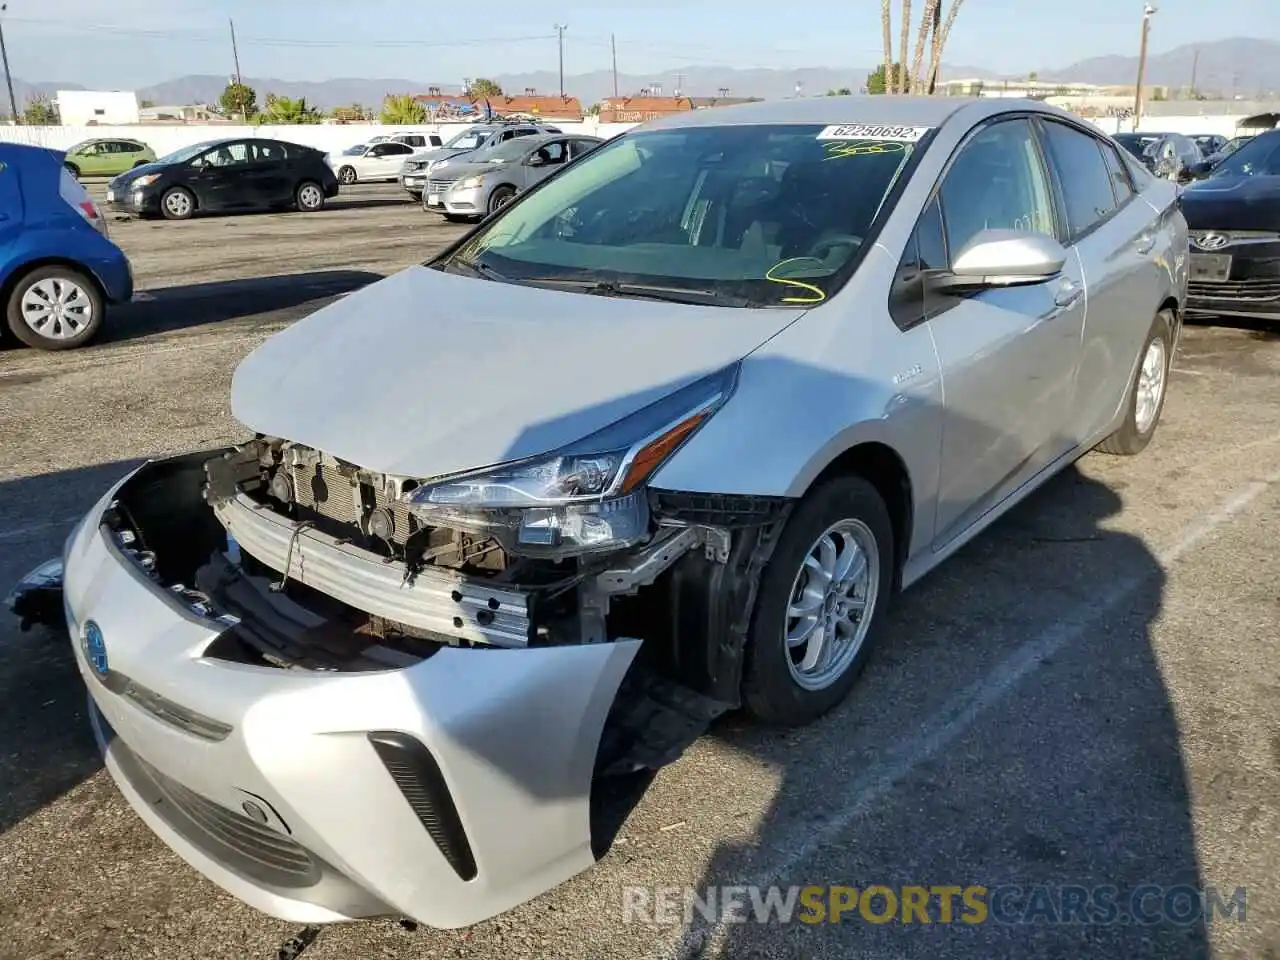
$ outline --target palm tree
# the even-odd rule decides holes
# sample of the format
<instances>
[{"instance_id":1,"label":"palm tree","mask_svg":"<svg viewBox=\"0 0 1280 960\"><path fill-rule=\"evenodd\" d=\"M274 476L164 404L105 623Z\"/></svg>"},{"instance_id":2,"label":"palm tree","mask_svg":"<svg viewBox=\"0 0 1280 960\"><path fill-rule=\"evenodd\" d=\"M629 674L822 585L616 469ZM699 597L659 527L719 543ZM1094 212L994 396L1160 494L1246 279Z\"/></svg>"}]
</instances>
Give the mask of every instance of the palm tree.
<instances>
[{"instance_id":1,"label":"palm tree","mask_svg":"<svg viewBox=\"0 0 1280 960\"><path fill-rule=\"evenodd\" d=\"M891 20L891 0L882 0L881 14L884 63L885 94L892 94L896 92L895 76L892 67L893 56Z\"/></svg>"},{"instance_id":2,"label":"palm tree","mask_svg":"<svg viewBox=\"0 0 1280 960\"><path fill-rule=\"evenodd\" d=\"M935 25L939 15L941 0L926 0L917 36L915 48L908 75L913 91L920 92L924 87L924 79L922 75L922 71L925 46L932 29L936 29Z\"/></svg>"},{"instance_id":3,"label":"palm tree","mask_svg":"<svg viewBox=\"0 0 1280 960\"><path fill-rule=\"evenodd\" d=\"M942 56L946 41L954 23L963 0L952 0L946 19L939 31L935 22L932 57L927 84L927 90L931 95L935 89L940 69ZM934 16L940 15L940 8L939 13Z\"/></svg>"},{"instance_id":4,"label":"palm tree","mask_svg":"<svg viewBox=\"0 0 1280 960\"><path fill-rule=\"evenodd\" d=\"M425 106L411 95L388 95L384 100L379 119L382 124L394 126L423 124L427 122L427 112Z\"/></svg>"},{"instance_id":5,"label":"palm tree","mask_svg":"<svg viewBox=\"0 0 1280 960\"><path fill-rule=\"evenodd\" d=\"M902 0L902 18L900 32L898 64L900 75L898 79L901 93L906 94L912 92L911 81L911 75L907 72L909 35L911 22L911 12L912 4L911 0Z\"/></svg>"}]
</instances>

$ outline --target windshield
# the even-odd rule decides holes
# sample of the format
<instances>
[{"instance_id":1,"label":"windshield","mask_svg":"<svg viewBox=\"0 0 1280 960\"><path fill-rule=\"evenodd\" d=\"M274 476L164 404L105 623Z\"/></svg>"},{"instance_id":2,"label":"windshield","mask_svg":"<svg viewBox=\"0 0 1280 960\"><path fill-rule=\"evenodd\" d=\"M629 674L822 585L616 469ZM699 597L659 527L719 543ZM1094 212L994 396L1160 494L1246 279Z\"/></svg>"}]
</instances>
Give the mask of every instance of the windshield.
<instances>
[{"instance_id":1,"label":"windshield","mask_svg":"<svg viewBox=\"0 0 1280 960\"><path fill-rule=\"evenodd\" d=\"M159 158L156 162L160 164L186 162L223 141L214 140L194 144L180 149Z\"/></svg>"},{"instance_id":2,"label":"windshield","mask_svg":"<svg viewBox=\"0 0 1280 960\"><path fill-rule=\"evenodd\" d=\"M491 161L508 162L518 160L532 149L532 145L527 138L515 137L485 149L476 152L468 159L474 162L487 162Z\"/></svg>"},{"instance_id":3,"label":"windshield","mask_svg":"<svg viewBox=\"0 0 1280 960\"><path fill-rule=\"evenodd\" d=\"M1259 135L1246 142L1224 159L1213 171L1211 178L1238 177L1273 174L1277 173L1277 161L1272 159L1273 154L1280 152L1280 134L1273 136Z\"/></svg>"},{"instance_id":4,"label":"windshield","mask_svg":"<svg viewBox=\"0 0 1280 960\"><path fill-rule=\"evenodd\" d=\"M878 139L874 127L860 139L842 139L857 128L814 125L741 125L630 133L603 145L508 208L459 249L444 265L460 265L491 277L535 284L553 281L564 287L606 285L595 292L625 294L624 285L640 296L660 290L664 298L735 305L779 306L820 303L843 282L842 269L854 261L889 191L917 144L911 141Z\"/></svg>"},{"instance_id":5,"label":"windshield","mask_svg":"<svg viewBox=\"0 0 1280 960\"><path fill-rule=\"evenodd\" d=\"M1232 138L1223 146L1219 152L1222 158L1229 156L1237 151L1248 142L1254 138L1250 136Z\"/></svg>"},{"instance_id":6,"label":"windshield","mask_svg":"<svg viewBox=\"0 0 1280 960\"><path fill-rule=\"evenodd\" d=\"M446 148L471 150L481 145L487 137L487 133L483 131L469 130L460 133L445 144Z\"/></svg>"},{"instance_id":7,"label":"windshield","mask_svg":"<svg viewBox=\"0 0 1280 960\"><path fill-rule=\"evenodd\" d=\"M367 148L365 144L356 144L344 150L342 155L347 156L353 156L362 155Z\"/></svg>"}]
</instances>

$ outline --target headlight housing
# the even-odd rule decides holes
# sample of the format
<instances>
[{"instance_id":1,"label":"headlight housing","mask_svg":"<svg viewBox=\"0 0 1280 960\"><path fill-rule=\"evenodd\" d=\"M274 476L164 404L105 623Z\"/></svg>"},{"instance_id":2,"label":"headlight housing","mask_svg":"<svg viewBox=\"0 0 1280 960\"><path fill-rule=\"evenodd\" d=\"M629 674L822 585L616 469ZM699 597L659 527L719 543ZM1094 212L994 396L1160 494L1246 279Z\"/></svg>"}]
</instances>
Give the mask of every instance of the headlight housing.
<instances>
[{"instance_id":1,"label":"headlight housing","mask_svg":"<svg viewBox=\"0 0 1280 960\"><path fill-rule=\"evenodd\" d=\"M648 534L647 480L728 400L737 384L737 363L700 379L581 440L544 455L423 483L409 495L410 507L426 524L453 527L496 537L511 554L556 558L624 549L641 541Z\"/></svg>"},{"instance_id":2,"label":"headlight housing","mask_svg":"<svg viewBox=\"0 0 1280 960\"><path fill-rule=\"evenodd\" d=\"M132 182L131 186L134 190L149 186L160 179L161 174L151 174L138 177Z\"/></svg>"},{"instance_id":3,"label":"headlight housing","mask_svg":"<svg viewBox=\"0 0 1280 960\"><path fill-rule=\"evenodd\" d=\"M457 189L461 190L479 188L483 185L484 179L482 175L478 175L461 179L454 185Z\"/></svg>"}]
</instances>

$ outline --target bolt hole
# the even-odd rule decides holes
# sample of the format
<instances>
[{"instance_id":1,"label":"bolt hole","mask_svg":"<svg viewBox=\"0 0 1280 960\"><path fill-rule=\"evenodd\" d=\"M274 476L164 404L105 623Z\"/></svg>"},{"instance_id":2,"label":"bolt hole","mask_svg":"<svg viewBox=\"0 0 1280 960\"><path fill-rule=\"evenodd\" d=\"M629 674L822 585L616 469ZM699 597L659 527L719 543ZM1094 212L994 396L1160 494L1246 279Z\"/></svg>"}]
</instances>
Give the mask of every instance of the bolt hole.
<instances>
[{"instance_id":1,"label":"bolt hole","mask_svg":"<svg viewBox=\"0 0 1280 960\"><path fill-rule=\"evenodd\" d=\"M499 601L495 598L491 597L488 601L487 604L490 610L497 610L500 605Z\"/></svg>"},{"instance_id":2,"label":"bolt hole","mask_svg":"<svg viewBox=\"0 0 1280 960\"><path fill-rule=\"evenodd\" d=\"M462 628L464 624L462 617L453 617L453 626L458 629Z\"/></svg>"},{"instance_id":3,"label":"bolt hole","mask_svg":"<svg viewBox=\"0 0 1280 960\"><path fill-rule=\"evenodd\" d=\"M488 610L482 610L477 613L477 621L482 625L486 626L492 623L494 619L494 614Z\"/></svg>"},{"instance_id":4,"label":"bolt hole","mask_svg":"<svg viewBox=\"0 0 1280 960\"><path fill-rule=\"evenodd\" d=\"M463 596L460 591L454 590L451 594L451 599L456 603L461 603L463 599Z\"/></svg>"}]
</instances>

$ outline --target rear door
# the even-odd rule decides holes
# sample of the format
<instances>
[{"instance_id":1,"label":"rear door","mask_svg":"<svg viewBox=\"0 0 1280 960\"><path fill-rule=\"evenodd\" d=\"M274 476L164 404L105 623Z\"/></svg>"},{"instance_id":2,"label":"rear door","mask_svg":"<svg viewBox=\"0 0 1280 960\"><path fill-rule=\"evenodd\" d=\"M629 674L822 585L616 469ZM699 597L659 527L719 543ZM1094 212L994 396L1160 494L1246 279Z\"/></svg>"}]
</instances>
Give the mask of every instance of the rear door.
<instances>
[{"instance_id":1,"label":"rear door","mask_svg":"<svg viewBox=\"0 0 1280 960\"><path fill-rule=\"evenodd\" d=\"M294 192L294 179L291 175L290 164L285 145L273 140L260 139L250 142L251 162L245 173L251 195L257 205L269 206L291 200Z\"/></svg>"},{"instance_id":2,"label":"rear door","mask_svg":"<svg viewBox=\"0 0 1280 960\"><path fill-rule=\"evenodd\" d=\"M1115 147L1081 128L1054 120L1040 120L1046 150L1067 221L1068 241L1079 260L1086 293L1079 368L1070 406L1069 433L1075 444L1088 441L1112 422L1126 391L1133 365L1157 311L1161 294L1160 268L1156 263L1160 214L1140 199L1134 182Z\"/></svg>"},{"instance_id":3,"label":"rear door","mask_svg":"<svg viewBox=\"0 0 1280 960\"><path fill-rule=\"evenodd\" d=\"M942 371L945 404L938 505L934 531L936 548L942 548L1073 446L1065 431L1078 358L1084 306L1083 287L1076 264L1069 258L1061 274L1043 283L994 288L966 295L930 292L926 298L927 317ZM983 229L1013 229L1061 237L1061 215L1055 203L1052 183L1031 119L1019 117L983 124L963 143L918 227L919 248L945 271L970 241Z\"/></svg>"}]
</instances>

